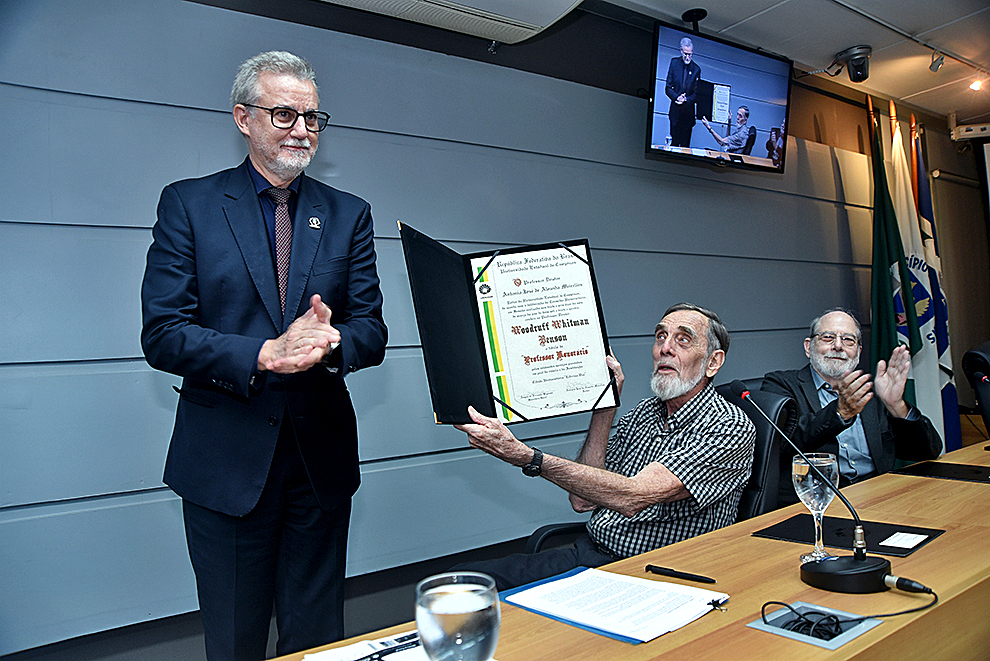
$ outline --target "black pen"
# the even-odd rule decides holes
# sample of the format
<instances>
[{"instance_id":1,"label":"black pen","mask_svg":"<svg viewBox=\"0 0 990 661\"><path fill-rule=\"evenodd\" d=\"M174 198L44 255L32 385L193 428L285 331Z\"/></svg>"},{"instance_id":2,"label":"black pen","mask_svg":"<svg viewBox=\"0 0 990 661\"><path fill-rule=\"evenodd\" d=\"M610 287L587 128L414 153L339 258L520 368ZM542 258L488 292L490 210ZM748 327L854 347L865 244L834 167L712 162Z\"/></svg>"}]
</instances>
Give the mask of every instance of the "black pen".
<instances>
[{"instance_id":1,"label":"black pen","mask_svg":"<svg viewBox=\"0 0 990 661\"><path fill-rule=\"evenodd\" d=\"M708 577L653 565L646 565L646 571L656 574L686 580L704 583L715 584L716 580Z\"/></svg>"}]
</instances>

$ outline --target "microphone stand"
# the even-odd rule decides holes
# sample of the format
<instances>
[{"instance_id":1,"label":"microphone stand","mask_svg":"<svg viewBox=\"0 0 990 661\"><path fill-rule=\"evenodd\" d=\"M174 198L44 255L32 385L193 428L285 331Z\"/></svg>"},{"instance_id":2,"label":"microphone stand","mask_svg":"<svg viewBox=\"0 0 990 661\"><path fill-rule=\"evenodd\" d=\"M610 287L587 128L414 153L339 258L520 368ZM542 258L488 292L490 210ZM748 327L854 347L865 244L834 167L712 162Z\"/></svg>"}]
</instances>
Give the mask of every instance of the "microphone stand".
<instances>
[{"instance_id":1,"label":"microphone stand","mask_svg":"<svg viewBox=\"0 0 990 661\"><path fill-rule=\"evenodd\" d=\"M749 402L769 423L828 487L835 493L850 512L854 520L853 556L837 556L801 564L801 580L814 587L834 592L855 593L874 593L897 587L898 578L891 575L891 563L887 559L867 556L864 527L856 511L839 489L822 473L774 422L752 398L750 392L740 380L730 383L730 390L742 399Z\"/></svg>"}]
</instances>

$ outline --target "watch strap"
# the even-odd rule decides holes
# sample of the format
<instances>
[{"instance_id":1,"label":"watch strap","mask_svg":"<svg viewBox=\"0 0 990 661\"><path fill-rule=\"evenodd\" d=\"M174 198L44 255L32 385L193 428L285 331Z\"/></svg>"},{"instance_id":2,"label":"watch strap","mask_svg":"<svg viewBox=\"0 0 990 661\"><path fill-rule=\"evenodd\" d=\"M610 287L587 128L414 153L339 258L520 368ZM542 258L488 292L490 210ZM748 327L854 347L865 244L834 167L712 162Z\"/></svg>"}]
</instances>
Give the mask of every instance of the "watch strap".
<instances>
[{"instance_id":1,"label":"watch strap","mask_svg":"<svg viewBox=\"0 0 990 661\"><path fill-rule=\"evenodd\" d=\"M541 475L541 471L544 454L537 448L533 448L534 454L530 462L526 465L522 467L523 474L530 477L537 477Z\"/></svg>"}]
</instances>

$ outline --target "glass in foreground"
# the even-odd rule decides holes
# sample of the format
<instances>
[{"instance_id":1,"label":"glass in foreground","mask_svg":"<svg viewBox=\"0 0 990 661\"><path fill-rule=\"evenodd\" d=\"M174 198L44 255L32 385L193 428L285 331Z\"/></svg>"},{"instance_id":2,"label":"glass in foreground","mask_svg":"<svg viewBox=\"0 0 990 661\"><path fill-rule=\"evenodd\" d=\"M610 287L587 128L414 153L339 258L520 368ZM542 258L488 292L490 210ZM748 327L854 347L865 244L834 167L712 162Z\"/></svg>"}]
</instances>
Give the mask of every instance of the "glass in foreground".
<instances>
[{"instance_id":1,"label":"glass in foreground","mask_svg":"<svg viewBox=\"0 0 990 661\"><path fill-rule=\"evenodd\" d=\"M494 580L485 574L469 572L456 572L437 575L423 580L416 586L416 621L421 643L431 661L491 661L496 650L500 627L500 608Z\"/></svg>"}]
</instances>

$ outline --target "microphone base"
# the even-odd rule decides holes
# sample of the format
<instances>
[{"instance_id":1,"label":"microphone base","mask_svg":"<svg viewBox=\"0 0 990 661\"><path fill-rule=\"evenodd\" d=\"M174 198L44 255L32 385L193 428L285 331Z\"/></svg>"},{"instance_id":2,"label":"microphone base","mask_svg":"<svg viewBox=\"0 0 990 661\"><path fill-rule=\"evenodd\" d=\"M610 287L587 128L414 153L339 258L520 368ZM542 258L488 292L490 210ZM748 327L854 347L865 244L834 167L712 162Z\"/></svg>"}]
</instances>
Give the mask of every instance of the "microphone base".
<instances>
[{"instance_id":1,"label":"microphone base","mask_svg":"<svg viewBox=\"0 0 990 661\"><path fill-rule=\"evenodd\" d=\"M891 573L891 562L885 558L869 557L859 560L852 556L839 556L802 564L801 569L801 580L807 584L827 591L849 593L872 593L890 589L884 582L884 576Z\"/></svg>"}]
</instances>

